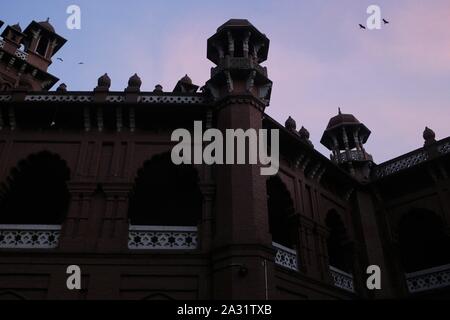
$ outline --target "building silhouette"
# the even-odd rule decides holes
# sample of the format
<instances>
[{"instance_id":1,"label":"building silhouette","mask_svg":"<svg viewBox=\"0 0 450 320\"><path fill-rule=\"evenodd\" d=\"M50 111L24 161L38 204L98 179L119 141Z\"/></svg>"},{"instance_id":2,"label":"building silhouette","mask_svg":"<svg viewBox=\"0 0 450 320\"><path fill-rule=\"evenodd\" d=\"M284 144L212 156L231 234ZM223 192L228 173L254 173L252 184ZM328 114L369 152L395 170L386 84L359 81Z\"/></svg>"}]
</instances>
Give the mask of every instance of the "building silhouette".
<instances>
[{"instance_id":1,"label":"building silhouette","mask_svg":"<svg viewBox=\"0 0 450 320\"><path fill-rule=\"evenodd\" d=\"M269 103L272 84L266 68L260 65L268 58L269 39L246 20L233 19L220 26L207 43L207 56L215 65L206 84L199 88L186 74L169 93L157 84L153 92L140 92L141 80L137 74L130 77L127 88L120 92L109 91L111 80L106 73L98 79L98 86L89 92L69 91L63 83L54 91L49 91L59 80L47 71L54 55L66 42L47 21L32 22L23 32L19 25L5 26L0 45L0 299L367 299L390 298L450 298L450 137L436 141L434 132L427 127L423 134L424 146L394 159L376 165L364 146L372 132L354 116L340 112L330 119L320 142L332 152L330 159L315 150L304 127L298 130L294 119L289 118L283 126L264 112ZM170 157L172 132L179 127L192 130L194 121L202 121L206 128L229 129L278 129L280 133L280 170L276 176L260 175L260 165L174 165ZM82 270L81 290L68 290L66 268L77 264ZM369 290L366 284L370 264L381 268L381 290Z\"/></svg>"}]
</instances>

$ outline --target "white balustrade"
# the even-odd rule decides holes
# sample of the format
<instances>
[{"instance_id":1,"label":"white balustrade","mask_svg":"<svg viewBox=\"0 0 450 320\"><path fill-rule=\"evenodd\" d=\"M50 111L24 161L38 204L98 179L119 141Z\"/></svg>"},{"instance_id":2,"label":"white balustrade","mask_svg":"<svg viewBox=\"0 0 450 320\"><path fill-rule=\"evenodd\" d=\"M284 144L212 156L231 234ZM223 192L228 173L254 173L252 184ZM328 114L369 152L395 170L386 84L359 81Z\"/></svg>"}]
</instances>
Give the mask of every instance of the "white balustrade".
<instances>
[{"instance_id":1,"label":"white balustrade","mask_svg":"<svg viewBox=\"0 0 450 320\"><path fill-rule=\"evenodd\" d=\"M353 279L353 275L345 272L336 268L332 266L329 266L330 273L332 277L335 286L347 291L352 292L353 294L354 290Z\"/></svg>"},{"instance_id":2,"label":"white balustrade","mask_svg":"<svg viewBox=\"0 0 450 320\"><path fill-rule=\"evenodd\" d=\"M287 268L293 270L298 271L297 253L296 250L291 249L277 243L273 242L272 244L273 246L276 250L275 263L279 265Z\"/></svg>"},{"instance_id":3,"label":"white balustrade","mask_svg":"<svg viewBox=\"0 0 450 320\"><path fill-rule=\"evenodd\" d=\"M151 249L155 250L196 249L198 245L198 232L197 227L173 226L130 226L129 230L128 247L130 249L140 249L147 250Z\"/></svg>"},{"instance_id":4,"label":"white balustrade","mask_svg":"<svg viewBox=\"0 0 450 320\"><path fill-rule=\"evenodd\" d=\"M413 293L437 289L445 287L450 286L450 264L445 265L436 267L405 274L407 286L410 293Z\"/></svg>"},{"instance_id":5,"label":"white balustrade","mask_svg":"<svg viewBox=\"0 0 450 320\"><path fill-rule=\"evenodd\" d=\"M0 249L52 249L57 247L60 234L61 226L59 225L0 225Z\"/></svg>"}]
</instances>

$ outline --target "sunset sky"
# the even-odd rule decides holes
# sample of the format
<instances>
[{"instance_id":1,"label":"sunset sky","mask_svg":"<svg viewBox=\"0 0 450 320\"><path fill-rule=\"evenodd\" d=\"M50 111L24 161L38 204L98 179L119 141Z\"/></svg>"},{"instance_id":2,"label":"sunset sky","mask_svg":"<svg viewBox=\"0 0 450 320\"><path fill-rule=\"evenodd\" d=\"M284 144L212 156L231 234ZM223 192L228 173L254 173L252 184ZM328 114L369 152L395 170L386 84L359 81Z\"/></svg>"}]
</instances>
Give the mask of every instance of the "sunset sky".
<instances>
[{"instance_id":1,"label":"sunset sky","mask_svg":"<svg viewBox=\"0 0 450 320\"><path fill-rule=\"evenodd\" d=\"M328 156L329 152L318 142L329 119L336 114L339 106L344 113L352 113L373 132L365 148L374 156L375 162L379 163L417 148L423 145L422 133L425 126L431 127L439 140L450 135L450 16L450 1L393 0L387 1L376 0L244 1L168 1L130 0L126 1L42 0L38 1L18 0L11 1L1 0L0 20L8 24L20 23L23 29L31 20L42 21L48 17L59 34L69 41L58 54L65 62L55 60L49 71L67 84L69 90L93 90L99 76L107 72L112 80L112 90L124 90L130 76L137 72L143 81L142 90L152 91L156 84L161 84L166 91L171 91L180 77L188 74L196 84L203 85L208 78L212 63L206 59L206 41L220 25L231 18L246 18L271 40L268 61L264 63L274 84L271 103L266 112L282 124L290 114L296 121L298 128L304 126L311 132L311 139L318 150ZM391 22L380 30L359 30L358 23L365 24L367 17L366 8L371 4L380 5L382 16ZM66 29L66 9L71 3L81 7L82 19L82 30Z\"/></svg>"}]
</instances>

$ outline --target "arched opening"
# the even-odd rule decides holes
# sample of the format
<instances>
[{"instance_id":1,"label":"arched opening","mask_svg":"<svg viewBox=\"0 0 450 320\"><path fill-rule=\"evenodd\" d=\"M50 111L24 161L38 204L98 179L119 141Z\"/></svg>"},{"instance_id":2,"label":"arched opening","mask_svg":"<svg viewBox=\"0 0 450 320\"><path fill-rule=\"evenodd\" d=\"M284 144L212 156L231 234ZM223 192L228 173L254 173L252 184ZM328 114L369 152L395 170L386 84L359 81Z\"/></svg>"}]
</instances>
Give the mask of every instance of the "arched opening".
<instances>
[{"instance_id":1,"label":"arched opening","mask_svg":"<svg viewBox=\"0 0 450 320\"><path fill-rule=\"evenodd\" d=\"M45 38L41 38L39 41L36 51L39 54L44 57L46 53L49 41L49 40Z\"/></svg>"},{"instance_id":2,"label":"arched opening","mask_svg":"<svg viewBox=\"0 0 450 320\"><path fill-rule=\"evenodd\" d=\"M272 176L267 181L267 200L269 220L269 228L273 241L289 248L293 248L297 243L297 226L294 219L294 207L292 199L286 186L278 176Z\"/></svg>"},{"instance_id":3,"label":"arched opening","mask_svg":"<svg viewBox=\"0 0 450 320\"><path fill-rule=\"evenodd\" d=\"M190 165L175 165L171 160L170 153L159 154L155 156L150 160L145 162L143 167L139 170L130 199L128 215L132 225L175 226L197 226L202 214L202 195L198 183L198 174L195 168Z\"/></svg>"},{"instance_id":4,"label":"arched opening","mask_svg":"<svg viewBox=\"0 0 450 320\"><path fill-rule=\"evenodd\" d=\"M61 224L66 214L70 199L70 195L67 186L67 182L70 177L70 171L65 162L57 155L44 151L39 153L33 154L25 159L20 161L16 167L12 169L10 175L0 188L0 224L43 224L52 225Z\"/></svg>"},{"instance_id":5,"label":"arched opening","mask_svg":"<svg viewBox=\"0 0 450 320\"><path fill-rule=\"evenodd\" d=\"M327 247L328 251L329 265L346 272L351 273L352 271L352 253L351 244L348 238L345 226L339 214L334 209L329 211L324 222L329 230L329 234L327 240Z\"/></svg>"},{"instance_id":6,"label":"arched opening","mask_svg":"<svg viewBox=\"0 0 450 320\"><path fill-rule=\"evenodd\" d=\"M405 272L412 272L438 266L444 265L450 263L450 244L449 237L446 235L443 223L439 217L431 211L422 209L414 209L407 213L400 221L398 231L401 260Z\"/></svg>"}]
</instances>

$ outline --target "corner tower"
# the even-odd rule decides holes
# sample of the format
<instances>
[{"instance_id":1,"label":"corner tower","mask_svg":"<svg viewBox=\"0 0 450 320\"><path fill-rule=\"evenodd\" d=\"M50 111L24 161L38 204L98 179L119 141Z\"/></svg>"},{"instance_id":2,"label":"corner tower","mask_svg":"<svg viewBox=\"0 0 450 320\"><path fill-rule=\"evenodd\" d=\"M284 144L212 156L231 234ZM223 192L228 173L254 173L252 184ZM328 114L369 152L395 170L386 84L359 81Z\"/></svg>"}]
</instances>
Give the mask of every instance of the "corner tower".
<instances>
[{"instance_id":1,"label":"corner tower","mask_svg":"<svg viewBox=\"0 0 450 320\"><path fill-rule=\"evenodd\" d=\"M216 33L208 39L207 52L207 58L217 66L211 69L211 77L206 86L209 90L213 97L217 100L233 95L246 95L256 99L263 108L269 105L272 83L268 78L267 69L259 64L267 60L269 45L269 39L255 28L248 20L242 19L232 19L227 22L218 28Z\"/></svg>"},{"instance_id":2,"label":"corner tower","mask_svg":"<svg viewBox=\"0 0 450 320\"><path fill-rule=\"evenodd\" d=\"M213 241L214 299L264 299L272 294L273 290L267 286L266 278L273 268L274 255L271 236L269 231L266 188L266 176L261 175L259 164L225 164L215 166L216 178L216 210L215 229ZM211 69L211 78L207 82L205 88L214 100L216 126L224 134L226 129L261 130L265 107L269 105L272 82L268 78L267 69L259 64L268 59L269 39L259 31L247 20L231 19L217 29L216 33L208 40L207 57L217 66ZM246 151L248 156L248 140L246 140Z\"/></svg>"},{"instance_id":3,"label":"corner tower","mask_svg":"<svg viewBox=\"0 0 450 320\"><path fill-rule=\"evenodd\" d=\"M49 66L52 62L52 58L61 47L65 44L66 40L56 33L48 19L40 22L32 21L23 32L19 24L7 26L1 35L0 44L0 91L16 89L34 91L49 90L59 79L47 72Z\"/></svg>"}]
</instances>

